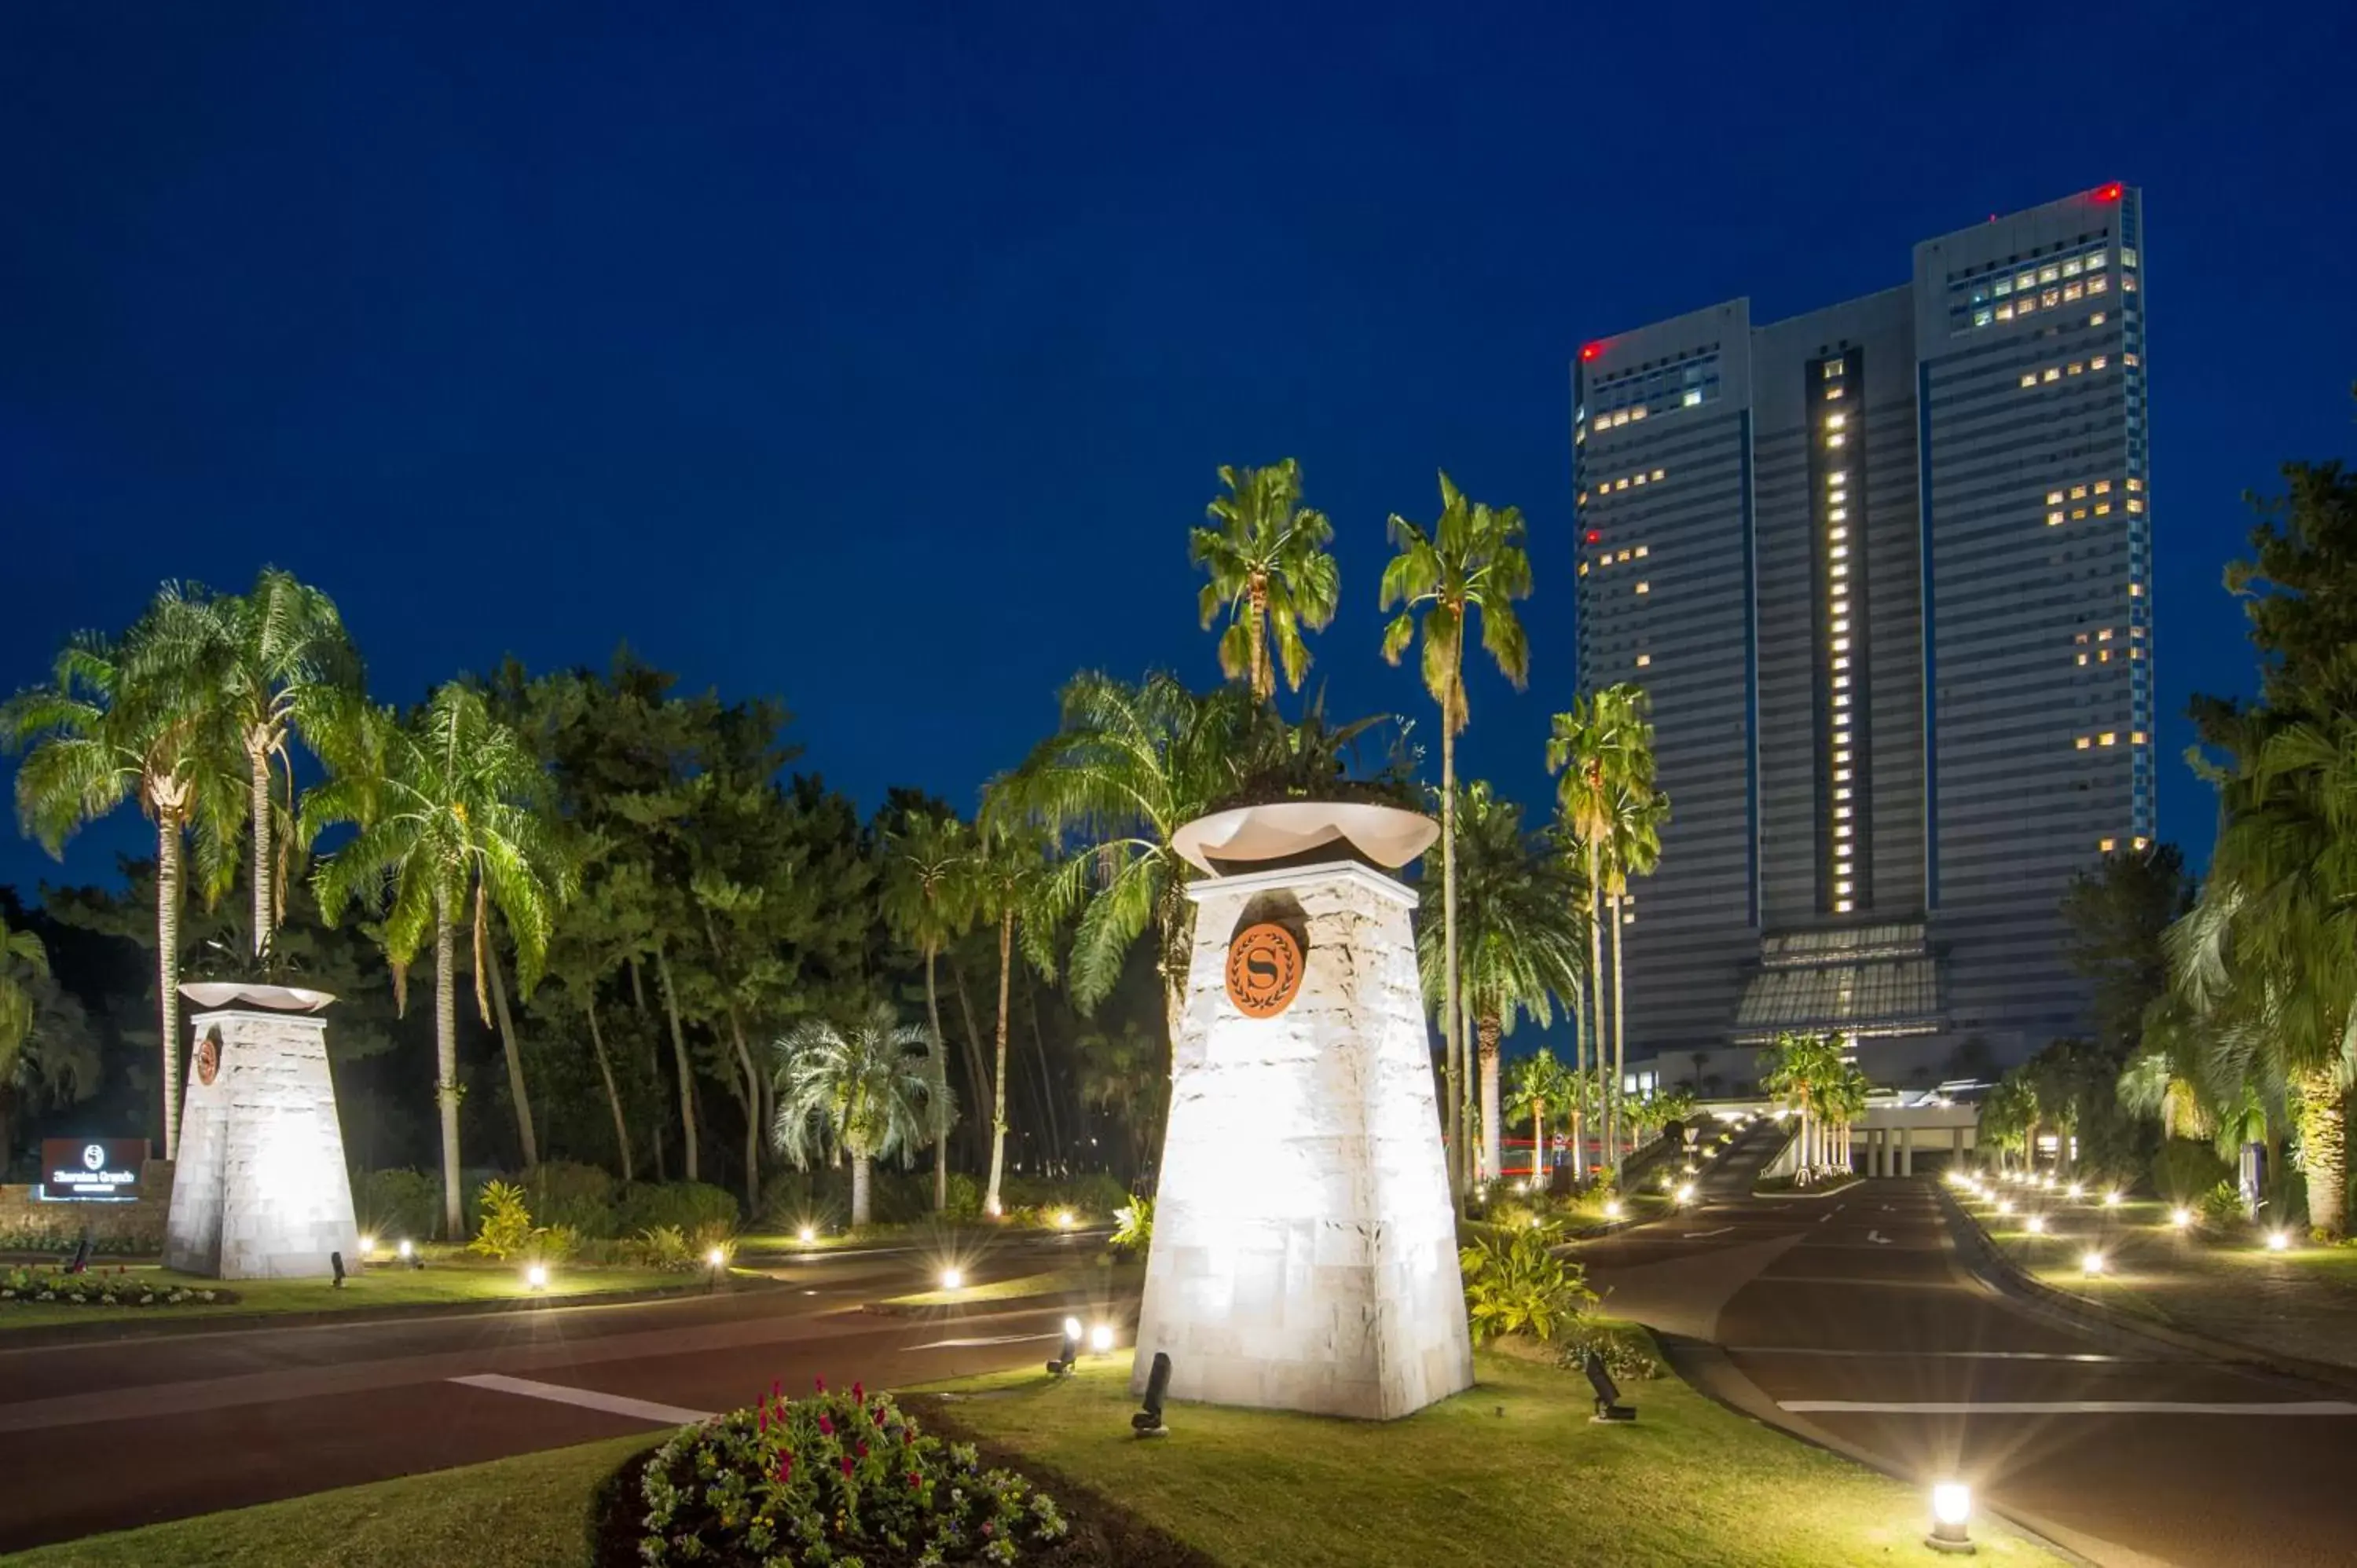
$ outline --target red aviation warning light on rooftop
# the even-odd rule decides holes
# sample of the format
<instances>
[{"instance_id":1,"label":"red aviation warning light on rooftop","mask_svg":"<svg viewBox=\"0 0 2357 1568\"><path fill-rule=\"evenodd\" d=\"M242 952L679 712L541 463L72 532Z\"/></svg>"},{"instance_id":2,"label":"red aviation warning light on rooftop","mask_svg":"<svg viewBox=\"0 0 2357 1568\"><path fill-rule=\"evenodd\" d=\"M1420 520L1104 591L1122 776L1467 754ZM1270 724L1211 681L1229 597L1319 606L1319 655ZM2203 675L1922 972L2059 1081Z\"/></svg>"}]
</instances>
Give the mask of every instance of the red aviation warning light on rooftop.
<instances>
[{"instance_id":1,"label":"red aviation warning light on rooftop","mask_svg":"<svg viewBox=\"0 0 2357 1568\"><path fill-rule=\"evenodd\" d=\"M1582 361L1590 361L1599 357L1605 346L1600 342L1591 342L1583 346L1579 351L1579 357Z\"/></svg>"},{"instance_id":2,"label":"red aviation warning light on rooftop","mask_svg":"<svg viewBox=\"0 0 2357 1568\"><path fill-rule=\"evenodd\" d=\"M2094 193L2095 199L2104 202L2109 202L2120 200L2124 193L2124 185L2119 182L2113 182L2098 188Z\"/></svg>"}]
</instances>

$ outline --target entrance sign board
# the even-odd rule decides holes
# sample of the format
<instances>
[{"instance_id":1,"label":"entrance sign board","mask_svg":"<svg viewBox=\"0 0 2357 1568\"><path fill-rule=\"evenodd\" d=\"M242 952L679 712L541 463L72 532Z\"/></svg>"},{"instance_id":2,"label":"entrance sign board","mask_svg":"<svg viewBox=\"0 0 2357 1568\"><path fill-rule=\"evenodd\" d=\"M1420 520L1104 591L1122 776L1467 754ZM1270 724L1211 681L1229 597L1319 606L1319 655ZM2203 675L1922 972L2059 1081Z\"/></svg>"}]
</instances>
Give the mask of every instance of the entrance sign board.
<instances>
[{"instance_id":1,"label":"entrance sign board","mask_svg":"<svg viewBox=\"0 0 2357 1568\"><path fill-rule=\"evenodd\" d=\"M42 1141L39 1196L44 1201L131 1201L142 1196L141 1173L148 1150L145 1139L100 1138L48 1138Z\"/></svg>"}]
</instances>

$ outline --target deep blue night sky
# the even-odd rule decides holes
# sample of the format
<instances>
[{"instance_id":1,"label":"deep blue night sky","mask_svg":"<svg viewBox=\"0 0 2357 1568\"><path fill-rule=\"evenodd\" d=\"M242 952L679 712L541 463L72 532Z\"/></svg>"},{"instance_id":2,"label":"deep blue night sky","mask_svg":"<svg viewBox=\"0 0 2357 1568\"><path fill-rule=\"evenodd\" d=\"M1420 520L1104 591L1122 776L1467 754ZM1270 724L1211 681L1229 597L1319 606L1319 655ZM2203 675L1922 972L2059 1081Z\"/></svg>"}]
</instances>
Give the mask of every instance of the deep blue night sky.
<instances>
[{"instance_id":1,"label":"deep blue night sky","mask_svg":"<svg viewBox=\"0 0 2357 1568\"><path fill-rule=\"evenodd\" d=\"M1296 456L1339 530L1346 611L1315 646L1335 711L1427 710L1411 672L1381 664L1374 594L1387 511L1430 516L1437 463L1480 499L1521 505L1534 531L1532 689L1477 686L1467 767L1542 802L1541 737L1573 688L1567 362L1583 339L1745 293L1763 321L1905 280L1911 242L2116 177L2147 188L2162 749L2182 748L2187 693L2251 684L2239 614L2216 584L2279 459L2348 453L2357 350L2345 71L2357 32L2346 5L2244 8L2233 28L2187 5L1970 9L1934 22L1906 7L1776 7L1718 22L1706 7L1045 5L412 6L15 4L0 20L1 687L35 680L70 629L124 625L165 576L240 587L268 560L323 585L342 605L388 700L512 651L534 667L603 661L621 639L695 686L786 697L811 766L872 805L888 783L917 783L962 802L1051 724L1057 683L1079 666L1217 676L1184 547L1222 464ZM9 835L0 881L99 878L147 836L131 811L54 862ZM2206 793L2173 759L2163 773L2163 831L2203 852Z\"/></svg>"}]
</instances>

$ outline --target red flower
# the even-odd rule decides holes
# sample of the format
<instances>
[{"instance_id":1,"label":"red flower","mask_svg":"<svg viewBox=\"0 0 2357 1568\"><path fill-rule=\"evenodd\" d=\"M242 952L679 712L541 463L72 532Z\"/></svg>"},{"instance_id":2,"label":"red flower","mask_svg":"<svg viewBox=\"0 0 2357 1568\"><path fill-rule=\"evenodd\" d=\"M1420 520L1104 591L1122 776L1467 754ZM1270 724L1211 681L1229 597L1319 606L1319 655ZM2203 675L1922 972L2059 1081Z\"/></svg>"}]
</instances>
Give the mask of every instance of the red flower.
<instances>
[{"instance_id":1,"label":"red flower","mask_svg":"<svg viewBox=\"0 0 2357 1568\"><path fill-rule=\"evenodd\" d=\"M915 1471L907 1472L907 1481L912 1490L919 1489L921 1486L921 1479L920 1474Z\"/></svg>"},{"instance_id":2,"label":"red flower","mask_svg":"<svg viewBox=\"0 0 2357 1568\"><path fill-rule=\"evenodd\" d=\"M856 1380L852 1388L855 1402L864 1402L864 1387L862 1382Z\"/></svg>"},{"instance_id":3,"label":"red flower","mask_svg":"<svg viewBox=\"0 0 2357 1568\"><path fill-rule=\"evenodd\" d=\"M834 1427L829 1416L823 1414L819 1416L817 1424L823 1435L831 1436L834 1434Z\"/></svg>"},{"instance_id":4,"label":"red flower","mask_svg":"<svg viewBox=\"0 0 2357 1568\"><path fill-rule=\"evenodd\" d=\"M820 1376L814 1378L813 1381L816 1391L823 1394L826 1391L823 1378Z\"/></svg>"},{"instance_id":5,"label":"red flower","mask_svg":"<svg viewBox=\"0 0 2357 1568\"><path fill-rule=\"evenodd\" d=\"M844 1477L848 1479L853 1472L854 1463L850 1456L845 1455L838 1460L839 1466Z\"/></svg>"},{"instance_id":6,"label":"red flower","mask_svg":"<svg viewBox=\"0 0 2357 1568\"><path fill-rule=\"evenodd\" d=\"M769 1423L769 1410L765 1403L760 1409L759 1418L759 1431L765 1434Z\"/></svg>"},{"instance_id":7,"label":"red flower","mask_svg":"<svg viewBox=\"0 0 2357 1568\"><path fill-rule=\"evenodd\" d=\"M782 1486L789 1484L794 1457L790 1452L781 1451L779 1456L777 1474L778 1483Z\"/></svg>"},{"instance_id":8,"label":"red flower","mask_svg":"<svg viewBox=\"0 0 2357 1568\"><path fill-rule=\"evenodd\" d=\"M869 1451L868 1444L863 1440L856 1443L856 1455L863 1459L868 1456Z\"/></svg>"},{"instance_id":9,"label":"red flower","mask_svg":"<svg viewBox=\"0 0 2357 1568\"><path fill-rule=\"evenodd\" d=\"M995 1535L995 1522L986 1520L980 1527L980 1533L986 1537Z\"/></svg>"}]
</instances>

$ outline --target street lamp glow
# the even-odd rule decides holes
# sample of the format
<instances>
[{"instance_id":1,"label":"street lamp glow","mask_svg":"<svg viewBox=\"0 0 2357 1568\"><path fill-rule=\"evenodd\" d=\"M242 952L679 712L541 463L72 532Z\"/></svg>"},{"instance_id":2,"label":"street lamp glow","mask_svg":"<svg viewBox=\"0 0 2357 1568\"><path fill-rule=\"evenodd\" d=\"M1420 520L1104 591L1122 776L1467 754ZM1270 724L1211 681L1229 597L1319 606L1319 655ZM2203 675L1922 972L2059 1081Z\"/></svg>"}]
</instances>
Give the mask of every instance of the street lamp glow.
<instances>
[{"instance_id":1,"label":"street lamp glow","mask_svg":"<svg viewBox=\"0 0 2357 1568\"><path fill-rule=\"evenodd\" d=\"M2000 1199L1996 1206L1997 1211L2001 1216L2009 1216L2013 1211L2014 1205L2010 1199Z\"/></svg>"},{"instance_id":2,"label":"street lamp glow","mask_svg":"<svg viewBox=\"0 0 2357 1568\"><path fill-rule=\"evenodd\" d=\"M1092 1329L1090 1337L1091 1348L1096 1353L1103 1354L1113 1350L1114 1340L1114 1329L1109 1324L1099 1323Z\"/></svg>"},{"instance_id":3,"label":"street lamp glow","mask_svg":"<svg viewBox=\"0 0 2357 1568\"><path fill-rule=\"evenodd\" d=\"M2170 1224L2175 1230L2182 1230L2190 1227L2192 1222L2193 1217L2190 1208L2180 1206L2172 1208L2170 1215Z\"/></svg>"},{"instance_id":4,"label":"street lamp glow","mask_svg":"<svg viewBox=\"0 0 2357 1568\"><path fill-rule=\"evenodd\" d=\"M2266 1243L2268 1251L2280 1252L2287 1250L2289 1243L2288 1234L2281 1230L2274 1230L2267 1233Z\"/></svg>"},{"instance_id":5,"label":"street lamp glow","mask_svg":"<svg viewBox=\"0 0 2357 1568\"><path fill-rule=\"evenodd\" d=\"M944 1268L941 1275L941 1284L943 1289L951 1291L961 1290L964 1284L963 1271L955 1266Z\"/></svg>"},{"instance_id":6,"label":"street lamp glow","mask_svg":"<svg viewBox=\"0 0 2357 1568\"><path fill-rule=\"evenodd\" d=\"M2083 1273L2089 1277L2098 1275L2104 1271L2104 1260L2103 1253L2098 1251L2090 1250L2084 1253L2082 1260Z\"/></svg>"},{"instance_id":7,"label":"street lamp glow","mask_svg":"<svg viewBox=\"0 0 2357 1568\"><path fill-rule=\"evenodd\" d=\"M545 1289L548 1282L547 1271L544 1265L535 1263L529 1266L525 1274L525 1283L530 1290L538 1291Z\"/></svg>"},{"instance_id":8,"label":"street lamp glow","mask_svg":"<svg viewBox=\"0 0 2357 1568\"><path fill-rule=\"evenodd\" d=\"M2043 1215L2034 1214L2028 1217L2025 1222L2025 1229L2032 1235L2043 1234L2045 1228L2045 1219Z\"/></svg>"},{"instance_id":9,"label":"street lamp glow","mask_svg":"<svg viewBox=\"0 0 2357 1568\"><path fill-rule=\"evenodd\" d=\"M2103 1205L2106 1209L2117 1208L2123 1201L2122 1196L2117 1190L2110 1190L2104 1195Z\"/></svg>"},{"instance_id":10,"label":"street lamp glow","mask_svg":"<svg viewBox=\"0 0 2357 1568\"><path fill-rule=\"evenodd\" d=\"M2082 1184L2074 1182L2067 1189L2068 1197L2074 1200L2083 1197L2083 1187Z\"/></svg>"},{"instance_id":11,"label":"street lamp glow","mask_svg":"<svg viewBox=\"0 0 2357 1568\"><path fill-rule=\"evenodd\" d=\"M806 1224L800 1228L799 1233L799 1240L805 1245L812 1244L816 1239L815 1228Z\"/></svg>"}]
</instances>

